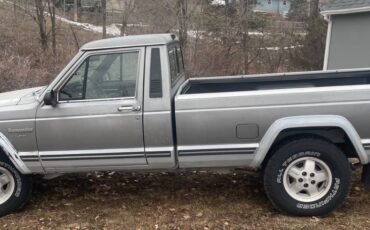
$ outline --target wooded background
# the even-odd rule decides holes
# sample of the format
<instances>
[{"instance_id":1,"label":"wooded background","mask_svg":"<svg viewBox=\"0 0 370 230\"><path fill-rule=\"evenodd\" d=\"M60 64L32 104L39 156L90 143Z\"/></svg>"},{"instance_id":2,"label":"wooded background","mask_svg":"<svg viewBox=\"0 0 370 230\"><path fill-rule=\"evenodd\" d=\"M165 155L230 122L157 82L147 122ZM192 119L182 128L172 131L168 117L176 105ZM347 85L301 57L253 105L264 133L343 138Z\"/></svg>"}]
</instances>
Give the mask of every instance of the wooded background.
<instances>
[{"instance_id":1,"label":"wooded background","mask_svg":"<svg viewBox=\"0 0 370 230\"><path fill-rule=\"evenodd\" d=\"M229 0L223 1L197 0L37 0L0 0L0 6L4 11L1 24L0 45L2 51L0 55L0 74L4 83L0 87L0 91L37 85L44 85L51 81L83 44L89 41L112 36L122 36L151 33L176 33L184 50L186 70L189 77L198 76L226 75L281 72L322 69L327 24L319 13L319 9L322 3L318 0L295 0L291 2L289 11L284 14L260 12L254 10L260 0Z\"/></svg>"}]
</instances>

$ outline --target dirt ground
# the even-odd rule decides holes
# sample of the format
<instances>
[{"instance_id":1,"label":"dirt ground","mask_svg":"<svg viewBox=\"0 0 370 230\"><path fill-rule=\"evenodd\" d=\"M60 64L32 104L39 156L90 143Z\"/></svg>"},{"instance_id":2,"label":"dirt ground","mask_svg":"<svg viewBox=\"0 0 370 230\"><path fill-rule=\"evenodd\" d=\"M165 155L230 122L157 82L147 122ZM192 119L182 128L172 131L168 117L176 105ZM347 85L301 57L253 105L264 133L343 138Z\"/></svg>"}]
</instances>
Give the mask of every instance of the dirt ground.
<instances>
[{"instance_id":1,"label":"dirt ground","mask_svg":"<svg viewBox=\"0 0 370 230\"><path fill-rule=\"evenodd\" d=\"M22 212L4 217L0 219L0 227L4 229L205 229L354 229L370 229L370 194L360 182L360 170L356 170L352 190L344 205L325 218L301 218L284 216L273 208L264 193L260 178L259 173L246 171L237 171L226 173L218 173L203 171L199 171L171 173L130 173L114 172L65 175L51 180L43 180L39 178L35 178L34 192L30 202Z\"/></svg>"}]
</instances>

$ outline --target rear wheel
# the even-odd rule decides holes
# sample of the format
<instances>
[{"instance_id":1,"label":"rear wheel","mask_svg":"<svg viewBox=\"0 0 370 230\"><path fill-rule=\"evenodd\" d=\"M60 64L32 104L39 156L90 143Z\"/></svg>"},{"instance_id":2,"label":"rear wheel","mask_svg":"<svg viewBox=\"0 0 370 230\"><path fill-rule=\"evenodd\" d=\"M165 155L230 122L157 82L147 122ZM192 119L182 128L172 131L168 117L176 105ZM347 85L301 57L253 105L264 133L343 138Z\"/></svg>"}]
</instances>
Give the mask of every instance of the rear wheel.
<instances>
[{"instance_id":1,"label":"rear wheel","mask_svg":"<svg viewBox=\"0 0 370 230\"><path fill-rule=\"evenodd\" d=\"M13 164L6 159L0 157L0 216L2 216L21 210L28 201L31 194L32 188L32 184L31 177L27 175L20 174L18 170L13 166Z\"/></svg>"},{"instance_id":2,"label":"rear wheel","mask_svg":"<svg viewBox=\"0 0 370 230\"><path fill-rule=\"evenodd\" d=\"M351 180L351 169L348 161L342 151L333 144L324 140L316 138L300 138L282 144L274 153L267 163L264 172L264 184L267 195L274 205L280 210L290 215L305 216L325 216L342 203L349 191Z\"/></svg>"}]
</instances>

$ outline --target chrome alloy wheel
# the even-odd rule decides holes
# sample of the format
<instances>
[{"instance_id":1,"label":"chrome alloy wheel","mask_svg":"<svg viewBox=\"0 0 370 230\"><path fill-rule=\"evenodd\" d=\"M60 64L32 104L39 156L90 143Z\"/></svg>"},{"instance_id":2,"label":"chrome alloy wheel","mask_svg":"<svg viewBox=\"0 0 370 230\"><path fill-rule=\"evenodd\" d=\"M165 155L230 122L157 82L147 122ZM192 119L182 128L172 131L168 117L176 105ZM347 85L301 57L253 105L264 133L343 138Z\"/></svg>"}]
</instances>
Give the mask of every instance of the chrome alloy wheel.
<instances>
[{"instance_id":1,"label":"chrome alloy wheel","mask_svg":"<svg viewBox=\"0 0 370 230\"><path fill-rule=\"evenodd\" d=\"M330 169L326 163L319 159L314 157L304 157L295 160L289 164L284 173L283 178L283 184L286 191L291 197L298 201L303 202L313 202L318 200L325 196L328 192L332 184L332 174Z\"/></svg>"},{"instance_id":2,"label":"chrome alloy wheel","mask_svg":"<svg viewBox=\"0 0 370 230\"><path fill-rule=\"evenodd\" d=\"M0 168L0 205L6 202L12 195L14 191L15 187L15 181L13 176L9 170L5 168L1 167Z\"/></svg>"}]
</instances>

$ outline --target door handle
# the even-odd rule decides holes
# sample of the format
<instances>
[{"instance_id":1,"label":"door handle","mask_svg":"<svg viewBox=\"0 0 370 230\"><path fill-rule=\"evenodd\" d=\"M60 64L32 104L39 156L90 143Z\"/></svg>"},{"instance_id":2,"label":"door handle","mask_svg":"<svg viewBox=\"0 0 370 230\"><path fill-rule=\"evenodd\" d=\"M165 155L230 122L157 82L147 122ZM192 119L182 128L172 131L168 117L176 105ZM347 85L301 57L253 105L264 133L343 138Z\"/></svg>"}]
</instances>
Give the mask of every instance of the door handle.
<instances>
[{"instance_id":1,"label":"door handle","mask_svg":"<svg viewBox=\"0 0 370 230\"><path fill-rule=\"evenodd\" d=\"M139 111L141 110L141 106L137 105L138 106L122 106L118 107L118 111Z\"/></svg>"}]
</instances>

